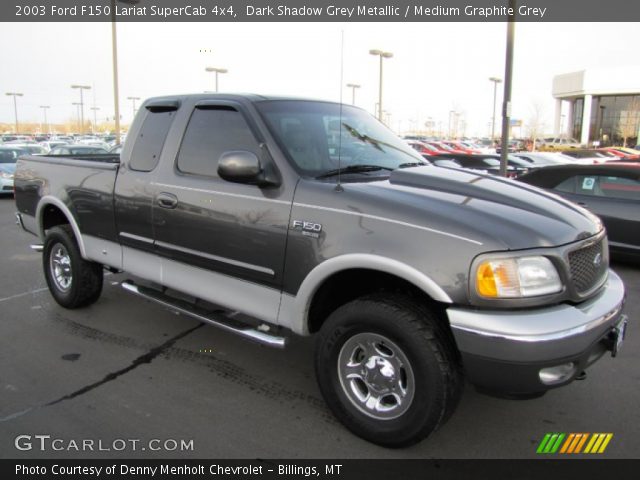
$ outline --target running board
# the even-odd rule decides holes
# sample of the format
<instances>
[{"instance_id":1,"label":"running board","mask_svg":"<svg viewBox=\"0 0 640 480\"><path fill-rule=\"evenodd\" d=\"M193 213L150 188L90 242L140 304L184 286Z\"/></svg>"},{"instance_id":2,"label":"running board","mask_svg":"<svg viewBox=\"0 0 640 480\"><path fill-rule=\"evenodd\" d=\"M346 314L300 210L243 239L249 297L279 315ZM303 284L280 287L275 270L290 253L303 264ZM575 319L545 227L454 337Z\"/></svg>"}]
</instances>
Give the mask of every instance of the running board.
<instances>
[{"instance_id":1,"label":"running board","mask_svg":"<svg viewBox=\"0 0 640 480\"><path fill-rule=\"evenodd\" d=\"M254 341L276 348L284 348L286 345L286 338L265 332L231 318L199 308L191 303L165 295L155 290L137 285L130 281L125 281L121 283L122 288L129 292L146 299L189 316L206 323Z\"/></svg>"}]
</instances>

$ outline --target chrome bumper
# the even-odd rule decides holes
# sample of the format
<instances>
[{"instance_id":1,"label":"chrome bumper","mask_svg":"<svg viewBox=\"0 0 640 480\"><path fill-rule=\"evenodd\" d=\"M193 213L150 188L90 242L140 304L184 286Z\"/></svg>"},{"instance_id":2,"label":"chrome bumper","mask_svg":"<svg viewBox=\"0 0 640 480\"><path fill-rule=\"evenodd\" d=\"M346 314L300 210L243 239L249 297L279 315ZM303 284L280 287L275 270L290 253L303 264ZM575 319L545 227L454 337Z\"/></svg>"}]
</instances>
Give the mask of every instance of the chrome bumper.
<instances>
[{"instance_id":1,"label":"chrome bumper","mask_svg":"<svg viewBox=\"0 0 640 480\"><path fill-rule=\"evenodd\" d=\"M451 307L447 312L454 337L461 352L505 362L542 362L579 355L608 333L620 320L625 295L624 284L615 272L609 271L608 280L598 295L578 305L559 305L542 309L515 311L477 311Z\"/></svg>"}]
</instances>

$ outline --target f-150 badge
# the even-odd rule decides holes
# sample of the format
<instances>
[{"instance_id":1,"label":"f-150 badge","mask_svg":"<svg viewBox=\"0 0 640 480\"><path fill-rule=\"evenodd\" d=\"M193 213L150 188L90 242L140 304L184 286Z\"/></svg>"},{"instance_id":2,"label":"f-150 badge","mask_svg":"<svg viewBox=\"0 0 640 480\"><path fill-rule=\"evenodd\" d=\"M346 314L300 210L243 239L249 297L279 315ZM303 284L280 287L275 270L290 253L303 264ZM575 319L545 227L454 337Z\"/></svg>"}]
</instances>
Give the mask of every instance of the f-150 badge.
<instances>
[{"instance_id":1,"label":"f-150 badge","mask_svg":"<svg viewBox=\"0 0 640 480\"><path fill-rule=\"evenodd\" d=\"M297 230L301 230L302 234L308 236L315 237L313 238L318 238L320 233L322 230L322 225L318 223L300 220L293 220L292 225L293 229Z\"/></svg>"}]
</instances>

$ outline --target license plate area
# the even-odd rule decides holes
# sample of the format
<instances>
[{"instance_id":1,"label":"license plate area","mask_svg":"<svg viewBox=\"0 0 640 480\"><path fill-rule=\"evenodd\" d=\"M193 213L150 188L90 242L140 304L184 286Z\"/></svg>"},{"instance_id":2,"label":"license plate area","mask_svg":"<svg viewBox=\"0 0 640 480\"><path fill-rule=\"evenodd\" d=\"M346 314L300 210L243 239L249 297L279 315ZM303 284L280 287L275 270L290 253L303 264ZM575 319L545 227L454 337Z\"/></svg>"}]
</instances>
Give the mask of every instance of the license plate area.
<instances>
[{"instance_id":1,"label":"license plate area","mask_svg":"<svg viewBox=\"0 0 640 480\"><path fill-rule=\"evenodd\" d=\"M611 353L612 357L616 357L620 350L622 346L624 340L628 318L624 314L616 325L611 331L609 337L611 341Z\"/></svg>"}]
</instances>

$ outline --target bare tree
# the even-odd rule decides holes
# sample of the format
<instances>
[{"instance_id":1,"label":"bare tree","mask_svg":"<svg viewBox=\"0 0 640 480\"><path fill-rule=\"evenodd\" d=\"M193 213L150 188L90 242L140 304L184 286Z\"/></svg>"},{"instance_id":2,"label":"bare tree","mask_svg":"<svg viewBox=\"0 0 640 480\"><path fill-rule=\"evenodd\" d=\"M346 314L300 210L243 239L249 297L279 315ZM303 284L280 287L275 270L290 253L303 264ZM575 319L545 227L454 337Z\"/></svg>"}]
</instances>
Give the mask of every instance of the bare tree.
<instances>
[{"instance_id":1,"label":"bare tree","mask_svg":"<svg viewBox=\"0 0 640 480\"><path fill-rule=\"evenodd\" d=\"M617 129L617 133L623 140L623 146L626 147L628 138L636 137L638 133L640 121L640 99L636 96L629 104L627 110L621 110Z\"/></svg>"},{"instance_id":2,"label":"bare tree","mask_svg":"<svg viewBox=\"0 0 640 480\"><path fill-rule=\"evenodd\" d=\"M546 125L545 121L546 109L544 105L540 100L532 101L529 119L526 125L527 134L532 142L532 151L536 151L536 143L539 138L543 136Z\"/></svg>"}]
</instances>

